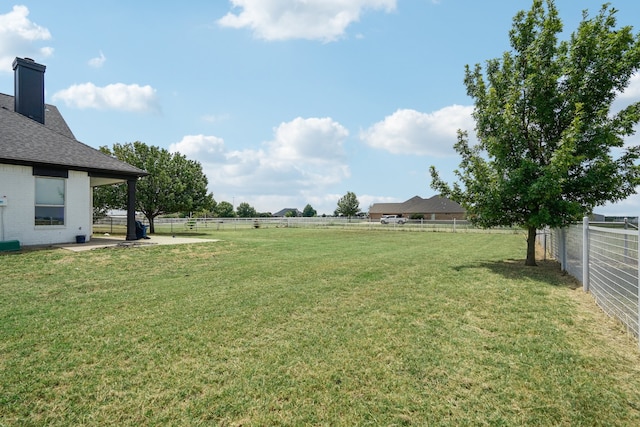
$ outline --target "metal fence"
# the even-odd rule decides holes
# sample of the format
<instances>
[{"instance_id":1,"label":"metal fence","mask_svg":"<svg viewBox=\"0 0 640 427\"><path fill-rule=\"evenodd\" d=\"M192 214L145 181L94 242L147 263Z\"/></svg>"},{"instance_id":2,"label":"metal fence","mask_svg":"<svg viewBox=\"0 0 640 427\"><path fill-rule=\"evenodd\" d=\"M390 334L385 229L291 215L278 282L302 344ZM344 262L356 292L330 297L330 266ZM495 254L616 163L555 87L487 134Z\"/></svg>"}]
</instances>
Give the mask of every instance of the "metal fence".
<instances>
[{"instance_id":1,"label":"metal fence","mask_svg":"<svg viewBox=\"0 0 640 427\"><path fill-rule=\"evenodd\" d=\"M247 218L165 218L159 217L154 220L155 231L159 233L193 233L255 228L328 228L335 227L355 229L367 229L385 231L428 231L451 232L481 232L485 233L522 232L519 228L510 228L478 229L465 220L411 220L404 224L382 224L378 221L365 218L326 217L291 217ZM94 220L94 232L122 233L126 228L126 217L120 216L110 216ZM147 224L146 219L141 217L137 219Z\"/></svg>"},{"instance_id":2,"label":"metal fence","mask_svg":"<svg viewBox=\"0 0 640 427\"><path fill-rule=\"evenodd\" d=\"M621 224L597 223L592 224L585 218L583 224L575 225L562 229L547 230L539 235L539 241L545 249L545 253L559 261L562 269L578 279L583 285L583 289L593 295L597 303L606 313L622 322L630 333L638 337L640 330L640 315L639 302L640 298L639 273L640 258L638 251L639 231L626 229Z\"/></svg>"}]
</instances>

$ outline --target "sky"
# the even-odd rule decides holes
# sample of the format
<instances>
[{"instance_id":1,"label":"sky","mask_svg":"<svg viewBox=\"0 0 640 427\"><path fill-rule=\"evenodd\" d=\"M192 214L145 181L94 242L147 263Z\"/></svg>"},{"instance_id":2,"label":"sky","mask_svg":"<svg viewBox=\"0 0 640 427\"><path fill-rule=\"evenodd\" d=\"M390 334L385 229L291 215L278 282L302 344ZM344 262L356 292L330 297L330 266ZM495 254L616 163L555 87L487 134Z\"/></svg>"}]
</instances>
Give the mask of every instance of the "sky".
<instances>
[{"instance_id":1,"label":"sky","mask_svg":"<svg viewBox=\"0 0 640 427\"><path fill-rule=\"evenodd\" d=\"M453 149L458 128L474 133L473 104L463 83L465 67L497 58L510 49L508 35L516 12L530 9L532 0L195 0L179 2L112 0L91 3L85 0L25 0L20 2L0 0L0 93L14 95L12 62L17 57L28 57L45 66L45 101L58 107L77 139L95 148L137 141L178 152L201 163L216 202L247 203L260 212L276 212L284 208L304 208L308 203L320 214L333 214L339 199L349 191L355 193L364 212L375 202L403 202L416 195L427 199L437 193L430 188L429 166L435 165L444 179L453 183L460 159ZM604 1L555 0L567 36L576 29L584 10L595 16ZM640 1L614 0L619 26L630 25L640 32ZM597 214L635 216L640 215L640 195L596 209ZM634 76L628 89L615 102L619 107L640 100L640 76ZM640 137L632 136L626 143L640 145Z\"/></svg>"}]
</instances>

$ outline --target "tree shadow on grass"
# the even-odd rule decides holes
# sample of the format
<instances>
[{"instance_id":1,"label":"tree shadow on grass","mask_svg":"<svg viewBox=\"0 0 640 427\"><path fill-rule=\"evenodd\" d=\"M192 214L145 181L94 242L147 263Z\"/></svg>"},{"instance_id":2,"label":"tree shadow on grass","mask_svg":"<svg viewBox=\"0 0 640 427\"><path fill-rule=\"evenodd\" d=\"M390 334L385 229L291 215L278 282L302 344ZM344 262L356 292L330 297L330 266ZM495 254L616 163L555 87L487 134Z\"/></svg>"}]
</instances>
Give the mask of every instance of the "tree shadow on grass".
<instances>
[{"instance_id":1,"label":"tree shadow on grass","mask_svg":"<svg viewBox=\"0 0 640 427\"><path fill-rule=\"evenodd\" d=\"M485 269L511 280L518 280L527 279L536 281L546 283L552 286L565 287L572 289L577 289L582 286L579 281L565 272L561 271L559 262L551 260L538 260L536 267L526 266L524 259L509 259L502 261L485 261L452 267L457 272L473 269Z\"/></svg>"}]
</instances>

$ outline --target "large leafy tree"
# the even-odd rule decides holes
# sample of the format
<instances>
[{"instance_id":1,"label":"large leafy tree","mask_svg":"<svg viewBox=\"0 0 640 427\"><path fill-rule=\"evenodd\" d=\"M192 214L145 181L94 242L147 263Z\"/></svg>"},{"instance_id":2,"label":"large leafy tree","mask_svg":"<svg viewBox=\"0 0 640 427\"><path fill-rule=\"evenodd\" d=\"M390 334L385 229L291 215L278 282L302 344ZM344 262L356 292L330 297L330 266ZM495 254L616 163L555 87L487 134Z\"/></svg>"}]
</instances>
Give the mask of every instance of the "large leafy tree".
<instances>
[{"instance_id":1,"label":"large leafy tree","mask_svg":"<svg viewBox=\"0 0 640 427\"><path fill-rule=\"evenodd\" d=\"M561 227L579 219L600 205L621 200L634 193L640 182L640 174L636 162L640 152L639 147L624 146L625 137L634 134L634 127L640 120L640 103L635 103L617 112L612 110L612 102L628 85L631 77L640 66L640 38L633 34L630 27L616 28L616 10L604 4L597 16L590 18L585 10L581 23L568 40L559 41L562 24L553 0L534 0L531 10L516 14L509 36L512 50L503 54L502 58L488 60L484 72L479 64L472 68L467 65L464 82L468 93L475 101L474 117L479 144L470 147L467 133L460 130L455 148L461 157L460 168L454 172L460 180L451 187L441 179L435 168L431 165L432 187L464 206L471 221L483 227L520 225L528 230L526 265L535 265L535 230L546 226Z\"/></svg>"},{"instance_id":2,"label":"large leafy tree","mask_svg":"<svg viewBox=\"0 0 640 427\"><path fill-rule=\"evenodd\" d=\"M302 214L303 217L313 217L317 216L317 211L309 204L307 204L304 208Z\"/></svg>"},{"instance_id":3,"label":"large leafy tree","mask_svg":"<svg viewBox=\"0 0 640 427\"><path fill-rule=\"evenodd\" d=\"M252 206L245 202L241 202L238 206L236 210L238 217L243 218L253 218L257 216L257 211Z\"/></svg>"},{"instance_id":4,"label":"large leafy tree","mask_svg":"<svg viewBox=\"0 0 640 427\"><path fill-rule=\"evenodd\" d=\"M215 206L214 213L218 218L232 218L236 216L232 203L226 201L222 201Z\"/></svg>"},{"instance_id":5,"label":"large leafy tree","mask_svg":"<svg viewBox=\"0 0 640 427\"><path fill-rule=\"evenodd\" d=\"M335 212L338 214L341 214L350 218L355 215L359 212L359 202L355 194L349 191L342 197L341 197L337 203L337 208Z\"/></svg>"},{"instance_id":6,"label":"large leafy tree","mask_svg":"<svg viewBox=\"0 0 640 427\"><path fill-rule=\"evenodd\" d=\"M155 232L154 219L160 215L181 212L189 212L213 208L213 194L207 192L208 181L202 170L200 163L189 159L179 153L171 153L165 149L153 146L149 146L139 141L133 143L119 144L114 144L112 148L100 147L101 151L148 172L149 175L139 180L136 186L136 210L143 213L150 225L150 233ZM94 192L94 203L114 209L124 208L126 204L126 185L121 184L111 187L97 187Z\"/></svg>"}]
</instances>

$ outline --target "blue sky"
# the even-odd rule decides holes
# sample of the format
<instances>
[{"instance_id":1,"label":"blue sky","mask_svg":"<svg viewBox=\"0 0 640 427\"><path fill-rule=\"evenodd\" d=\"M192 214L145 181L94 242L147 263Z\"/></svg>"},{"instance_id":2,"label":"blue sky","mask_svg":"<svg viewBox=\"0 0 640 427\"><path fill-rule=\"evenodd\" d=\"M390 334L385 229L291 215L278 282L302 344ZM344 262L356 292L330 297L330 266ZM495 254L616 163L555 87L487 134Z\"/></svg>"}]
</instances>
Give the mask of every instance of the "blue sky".
<instances>
[{"instance_id":1,"label":"blue sky","mask_svg":"<svg viewBox=\"0 0 640 427\"><path fill-rule=\"evenodd\" d=\"M58 106L78 140L94 147L137 141L177 151L201 163L216 201L247 202L261 212L274 212L287 207L303 208L308 202L320 213L332 214L340 197L350 190L356 194L364 211L374 202L400 202L417 195L428 198L436 193L430 188L429 165L435 165L449 182L459 161L453 150L457 129L473 130L472 103L463 84L464 67L498 57L509 48L508 35L514 14L531 6L531 0L230 0L174 2L112 0L103 2L34 0L17 3L0 0L0 92L13 95L13 58L29 57L47 66L45 77L46 101ZM567 33L575 30L585 8L595 16L603 1L555 0ZM618 25L631 25L640 32L640 1L612 1L618 10ZM609 215L639 215L640 197L634 196L627 201L595 210ZM630 87L620 98L621 103L640 101L640 79L635 76ZM636 135L628 143L640 144Z\"/></svg>"}]
</instances>

